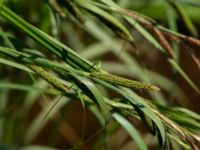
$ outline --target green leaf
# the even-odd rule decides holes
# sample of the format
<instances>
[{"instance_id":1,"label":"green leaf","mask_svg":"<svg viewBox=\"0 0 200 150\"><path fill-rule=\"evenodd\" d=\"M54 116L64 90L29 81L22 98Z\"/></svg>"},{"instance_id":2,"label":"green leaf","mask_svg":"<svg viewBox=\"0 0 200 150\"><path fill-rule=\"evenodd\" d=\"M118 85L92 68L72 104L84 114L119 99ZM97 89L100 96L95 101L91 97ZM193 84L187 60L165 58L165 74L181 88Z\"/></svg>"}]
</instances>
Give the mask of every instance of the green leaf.
<instances>
[{"instance_id":1,"label":"green leaf","mask_svg":"<svg viewBox=\"0 0 200 150\"><path fill-rule=\"evenodd\" d=\"M19 83L15 83L5 82L0 81L0 89L10 89L15 90L26 91L30 91L30 92L32 91L44 93L56 95L60 95L61 93L61 92L55 89L51 88L45 88L35 87L31 85L27 85Z\"/></svg>"},{"instance_id":2,"label":"green leaf","mask_svg":"<svg viewBox=\"0 0 200 150\"><path fill-rule=\"evenodd\" d=\"M34 87L30 85L16 84L17 83L2 82L1 80L0 85L0 89L6 89L4 88L18 90L28 91L32 91L45 92L46 90L47 89L43 89L36 87Z\"/></svg>"},{"instance_id":3,"label":"green leaf","mask_svg":"<svg viewBox=\"0 0 200 150\"><path fill-rule=\"evenodd\" d=\"M38 114L32 121L30 125L28 126L23 139L26 144L31 142L38 134L49 120L53 118L57 112L58 113L60 110L60 109L67 105L69 103L69 99L66 97L62 97L64 98L60 99L60 95L59 97L54 97L56 98L44 106L43 107L41 111ZM58 100L59 98L59 102L56 101L56 106L55 104L55 100L56 100ZM47 113L48 115L46 118ZM53 105L53 110L52 108Z\"/></svg>"},{"instance_id":4,"label":"green leaf","mask_svg":"<svg viewBox=\"0 0 200 150\"><path fill-rule=\"evenodd\" d=\"M118 34L122 37L126 37L125 38L130 40L131 42L133 39L133 38L129 32L124 26L124 25L119 22L118 20L108 13L104 11L98 7L95 6L88 2L84 0L76 0L77 4L86 9L97 16L101 20L105 23L108 27L109 28Z\"/></svg>"},{"instance_id":5,"label":"green leaf","mask_svg":"<svg viewBox=\"0 0 200 150\"><path fill-rule=\"evenodd\" d=\"M13 36L12 35L6 32L2 31L2 29L0 26L0 38L1 36L6 46L8 46L12 48L14 48L13 44L9 38Z\"/></svg>"},{"instance_id":6,"label":"green leaf","mask_svg":"<svg viewBox=\"0 0 200 150\"><path fill-rule=\"evenodd\" d=\"M65 7L68 12L72 15L79 21L82 23L84 22L84 17L81 11L74 2L75 1L67 0L65 1L59 1L57 2L61 4L60 5Z\"/></svg>"},{"instance_id":7,"label":"green leaf","mask_svg":"<svg viewBox=\"0 0 200 150\"><path fill-rule=\"evenodd\" d=\"M191 150L191 148L188 144L184 143L180 138L179 139L177 135L174 135L169 133L168 136L169 137L171 141L175 142L177 143L172 144L175 146L171 148L176 149L180 149L181 147L185 149L186 150Z\"/></svg>"},{"instance_id":8,"label":"green leaf","mask_svg":"<svg viewBox=\"0 0 200 150\"><path fill-rule=\"evenodd\" d=\"M17 68L24 71L31 73L32 73L34 72L30 70L30 69L23 65L9 60L2 58L0 58L0 63L3 64L13 67Z\"/></svg>"},{"instance_id":9,"label":"green leaf","mask_svg":"<svg viewBox=\"0 0 200 150\"><path fill-rule=\"evenodd\" d=\"M183 115L184 114L174 113L170 113L169 111L169 118L174 121L178 123L178 124L187 128L191 128L189 129L194 130L200 131L200 123L194 120L193 119Z\"/></svg>"},{"instance_id":10,"label":"green leaf","mask_svg":"<svg viewBox=\"0 0 200 150\"><path fill-rule=\"evenodd\" d=\"M168 59L169 62L180 74L189 84L198 94L200 94L200 90L188 76L184 71L177 63L178 62L176 62L172 59Z\"/></svg>"},{"instance_id":11,"label":"green leaf","mask_svg":"<svg viewBox=\"0 0 200 150\"><path fill-rule=\"evenodd\" d=\"M98 103L103 114L105 120L104 124L108 122L109 120L109 108L105 101L105 100L102 94L101 93L94 85L91 81L85 78L79 76L75 76L75 74L72 78L72 81L75 82L82 91L93 100L97 102ZM79 84L82 83L83 85ZM76 80L78 81L75 81Z\"/></svg>"},{"instance_id":12,"label":"green leaf","mask_svg":"<svg viewBox=\"0 0 200 150\"><path fill-rule=\"evenodd\" d=\"M164 48L160 45L158 41L149 33L141 26L132 18L125 16L123 17L134 27L151 43L162 52L165 52ZM197 87L192 81L184 72L181 68L175 61L171 59L167 59L168 61L176 70L190 85L197 93L199 93L199 89ZM100 0L112 7L117 8L119 9L120 7L118 6L113 2L109 0L105 2L105 0ZM170 30L165 28L165 29L161 26L159 26L161 29L167 30L177 35L173 30Z\"/></svg>"},{"instance_id":13,"label":"green leaf","mask_svg":"<svg viewBox=\"0 0 200 150\"><path fill-rule=\"evenodd\" d=\"M167 106L157 105L160 110L161 111L166 115L172 120L174 121L180 125L185 127L186 128L190 128L191 130L195 130L199 131L200 129L200 123L198 122L200 118L200 116L197 114L189 110L181 108L176 108L178 109L174 108L168 107Z\"/></svg>"},{"instance_id":14,"label":"green leaf","mask_svg":"<svg viewBox=\"0 0 200 150\"><path fill-rule=\"evenodd\" d=\"M66 64L58 63L47 59L43 57L40 57L36 56L32 57L32 55L22 52L17 51L13 49L5 47L1 47L0 45L0 53L1 53L14 59L23 63L28 64L35 64L40 66L44 66L51 69L55 70L59 69L59 72L62 72L62 70L66 72L71 72L83 75L88 74L86 72L77 70L73 68ZM20 65L9 64L11 65L9 66L15 67L19 69L20 69L24 70L25 68ZM32 72L31 69L30 71Z\"/></svg>"},{"instance_id":15,"label":"green leaf","mask_svg":"<svg viewBox=\"0 0 200 150\"><path fill-rule=\"evenodd\" d=\"M151 106L148 105L148 103L146 103L144 99L136 94L130 90L129 89L125 89L125 91L123 91L128 93L125 95L124 96L134 105L139 109L144 112L144 114L150 118L155 124L158 129L161 139L159 138L161 142L161 145L164 146L165 146L166 138L166 133L165 128L163 124L161 119L153 112L152 111L150 108Z\"/></svg>"},{"instance_id":16,"label":"green leaf","mask_svg":"<svg viewBox=\"0 0 200 150\"><path fill-rule=\"evenodd\" d=\"M173 8L167 3L166 3L165 7L167 20L169 28L174 31L177 32L178 32L178 26L176 20L176 14ZM177 43L174 41L170 42L172 43L172 47L176 55L176 59L178 63L179 62L180 56L180 51L178 43Z\"/></svg>"},{"instance_id":17,"label":"green leaf","mask_svg":"<svg viewBox=\"0 0 200 150\"><path fill-rule=\"evenodd\" d=\"M177 2L184 3L188 5L193 5L191 6L199 7L200 5L200 0L176 0ZM173 0L169 0L171 1Z\"/></svg>"},{"instance_id":18,"label":"green leaf","mask_svg":"<svg viewBox=\"0 0 200 150\"><path fill-rule=\"evenodd\" d=\"M68 63L72 66L79 69L84 70L90 71L95 70L95 69L88 60L85 59L80 56L71 49L58 41L55 39L54 39L48 35L32 25L27 22L19 16L13 12L8 8L5 6L1 4L0 7L0 15L6 20L10 23L17 27L23 31L36 41L45 47L51 52L63 60Z\"/></svg>"},{"instance_id":19,"label":"green leaf","mask_svg":"<svg viewBox=\"0 0 200 150\"><path fill-rule=\"evenodd\" d=\"M160 118L154 113L152 111L150 108L151 108L147 102L141 97L139 96L129 89L124 88L120 88L107 83L99 80L96 80L96 82L114 91L115 91L120 94L130 102L135 107L136 107L142 111L146 116L147 117L151 119L156 126L159 132L159 134L158 136L161 142L161 145L164 146L165 146L166 139L166 135L165 128ZM146 123L149 123L145 121L143 121ZM147 124L146 124L147 126L149 125ZM145 118L140 118L143 119ZM140 115L139 113L138 115Z\"/></svg>"},{"instance_id":20,"label":"green leaf","mask_svg":"<svg viewBox=\"0 0 200 150\"><path fill-rule=\"evenodd\" d=\"M112 115L116 120L127 132L135 142L140 150L147 150L148 148L147 149L146 145L141 137L138 132L137 129L136 130L132 124L131 126L131 123L121 115L118 113L113 113Z\"/></svg>"},{"instance_id":21,"label":"green leaf","mask_svg":"<svg viewBox=\"0 0 200 150\"><path fill-rule=\"evenodd\" d=\"M198 32L195 26L191 20L187 13L180 3L176 2L172 2L171 5L172 3L172 7L173 5L175 9L179 14L181 18L184 22L189 31L193 34L193 36L197 37L198 36Z\"/></svg>"},{"instance_id":22,"label":"green leaf","mask_svg":"<svg viewBox=\"0 0 200 150\"><path fill-rule=\"evenodd\" d=\"M106 126L105 125L105 120L102 114L97 107L98 106L92 105L90 106L89 107L90 111L91 111L102 127Z\"/></svg>"},{"instance_id":23,"label":"green leaf","mask_svg":"<svg viewBox=\"0 0 200 150\"><path fill-rule=\"evenodd\" d=\"M200 122L200 115L199 114L192 111L188 109L184 108L177 108L179 107L175 108L175 110L183 114L187 115L187 116L192 118L196 120L199 120Z\"/></svg>"}]
</instances>

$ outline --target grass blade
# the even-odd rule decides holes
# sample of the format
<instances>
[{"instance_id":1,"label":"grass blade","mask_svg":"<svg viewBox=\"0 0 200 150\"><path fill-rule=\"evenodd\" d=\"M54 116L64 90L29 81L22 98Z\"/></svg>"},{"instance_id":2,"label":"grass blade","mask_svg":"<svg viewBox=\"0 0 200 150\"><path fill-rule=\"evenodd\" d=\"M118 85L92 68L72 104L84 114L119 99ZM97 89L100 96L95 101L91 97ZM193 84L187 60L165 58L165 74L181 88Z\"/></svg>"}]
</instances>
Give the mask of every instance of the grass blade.
<instances>
[{"instance_id":1,"label":"grass blade","mask_svg":"<svg viewBox=\"0 0 200 150\"><path fill-rule=\"evenodd\" d=\"M146 145L141 137L137 131L131 123L126 119L118 113L113 113L112 115L117 122L123 127L135 142L140 150L147 150L148 148L147 149Z\"/></svg>"},{"instance_id":2,"label":"grass blade","mask_svg":"<svg viewBox=\"0 0 200 150\"><path fill-rule=\"evenodd\" d=\"M104 125L108 122L110 117L109 116L109 109L106 103L105 102L104 98L102 94L100 92L94 85L92 82L85 78L79 77L80 76L76 76L72 77L72 81L73 81L77 84L79 88L81 88L84 93L90 97L90 98L98 103L103 114L105 120ZM73 79L77 80L78 81L74 81ZM82 83L83 85L79 84Z\"/></svg>"},{"instance_id":3,"label":"grass blade","mask_svg":"<svg viewBox=\"0 0 200 150\"><path fill-rule=\"evenodd\" d=\"M127 29L115 18L111 15L104 11L98 7L95 6L90 3L83 0L76 0L77 4L81 6L91 12L91 13L95 14L95 16L99 17L99 20L102 20L104 23L105 24L110 28L111 26L111 29L122 37L124 37L124 38L129 40L132 41L133 39L131 35Z\"/></svg>"},{"instance_id":4,"label":"grass blade","mask_svg":"<svg viewBox=\"0 0 200 150\"><path fill-rule=\"evenodd\" d=\"M88 60L87 60L83 58L77 54L71 49L58 41L54 39L48 35L37 28L33 26L27 22L19 16L13 12L8 8L2 4L0 4L1 12L0 10L0 15L6 20L10 23L17 27L23 31L36 41L45 47L54 54L63 60L71 65L76 68L85 70L90 71L95 70L95 69Z\"/></svg>"}]
</instances>

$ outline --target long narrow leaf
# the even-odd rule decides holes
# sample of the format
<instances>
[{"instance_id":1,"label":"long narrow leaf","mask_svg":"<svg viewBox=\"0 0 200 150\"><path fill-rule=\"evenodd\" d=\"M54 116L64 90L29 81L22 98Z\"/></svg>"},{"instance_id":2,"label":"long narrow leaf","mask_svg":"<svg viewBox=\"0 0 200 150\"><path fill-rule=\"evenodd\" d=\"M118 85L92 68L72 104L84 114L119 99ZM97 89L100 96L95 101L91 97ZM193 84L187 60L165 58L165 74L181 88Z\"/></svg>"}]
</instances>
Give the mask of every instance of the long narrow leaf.
<instances>
[{"instance_id":1,"label":"long narrow leaf","mask_svg":"<svg viewBox=\"0 0 200 150\"><path fill-rule=\"evenodd\" d=\"M127 132L132 138L135 142L140 150L147 150L148 148L147 149L146 145L141 137L137 131L134 127L134 126L130 124L130 122L118 113L113 113L113 116L117 121Z\"/></svg>"},{"instance_id":2,"label":"long narrow leaf","mask_svg":"<svg viewBox=\"0 0 200 150\"><path fill-rule=\"evenodd\" d=\"M74 67L79 69L83 69L89 71L95 70L95 69L88 60L87 60L83 58L77 54L71 49L58 41L54 39L48 35L32 25L27 22L19 16L13 12L8 8L2 4L0 4L0 10L1 8L0 14L2 17L10 23L14 25L30 36L32 38L45 47L54 54L60 58Z\"/></svg>"},{"instance_id":3,"label":"long narrow leaf","mask_svg":"<svg viewBox=\"0 0 200 150\"><path fill-rule=\"evenodd\" d=\"M105 101L102 94L99 91L94 85L92 82L85 78L80 77L78 76L74 76L72 80L75 79L79 81L75 81L80 88L81 88L84 93L88 94L88 95L90 98L98 103L103 114L105 121L105 123L104 124L108 122L109 120L109 109L106 103L105 102ZM84 88L81 84L80 83L84 84Z\"/></svg>"}]
</instances>

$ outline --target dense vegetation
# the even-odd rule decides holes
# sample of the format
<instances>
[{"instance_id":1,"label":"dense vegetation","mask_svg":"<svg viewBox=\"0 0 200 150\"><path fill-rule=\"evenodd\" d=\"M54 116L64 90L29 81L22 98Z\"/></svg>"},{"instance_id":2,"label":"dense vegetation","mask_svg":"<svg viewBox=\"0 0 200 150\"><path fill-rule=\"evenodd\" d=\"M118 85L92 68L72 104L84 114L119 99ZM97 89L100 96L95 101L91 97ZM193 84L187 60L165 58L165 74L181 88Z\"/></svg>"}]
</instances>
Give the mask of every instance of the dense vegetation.
<instances>
[{"instance_id":1,"label":"dense vegetation","mask_svg":"<svg viewBox=\"0 0 200 150\"><path fill-rule=\"evenodd\" d=\"M200 146L200 106L199 102L200 94L200 63L199 58L200 40L198 39L200 31L200 0L194 0L92 0L45 0L41 1L29 0L0 0L0 149L48 150L55 149L90 149L94 150L101 149L139 149L143 150L152 149L193 149L198 150Z\"/></svg>"}]
</instances>

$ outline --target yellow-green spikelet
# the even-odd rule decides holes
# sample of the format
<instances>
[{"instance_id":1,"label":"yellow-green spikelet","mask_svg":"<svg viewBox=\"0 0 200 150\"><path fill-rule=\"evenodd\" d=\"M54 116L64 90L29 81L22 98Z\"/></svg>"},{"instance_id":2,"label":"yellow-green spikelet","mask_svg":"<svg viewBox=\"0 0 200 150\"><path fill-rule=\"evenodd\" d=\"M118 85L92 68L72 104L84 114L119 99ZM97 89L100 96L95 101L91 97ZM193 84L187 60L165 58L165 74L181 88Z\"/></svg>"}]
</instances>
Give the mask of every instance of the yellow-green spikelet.
<instances>
[{"instance_id":1,"label":"yellow-green spikelet","mask_svg":"<svg viewBox=\"0 0 200 150\"><path fill-rule=\"evenodd\" d=\"M137 89L148 90L152 91L153 90L159 90L159 88L155 86L150 84L144 83L137 81L128 79L114 75L104 72L96 71L91 73L90 72L90 76L93 78L102 80L108 82L112 84L114 84L126 87L133 89Z\"/></svg>"},{"instance_id":2,"label":"yellow-green spikelet","mask_svg":"<svg viewBox=\"0 0 200 150\"><path fill-rule=\"evenodd\" d=\"M65 93L69 92L68 91L67 87L66 87L62 84L54 77L47 72L42 68L37 66L29 65L27 65L30 69L34 71L34 72L45 80L56 88L60 90Z\"/></svg>"}]
</instances>

